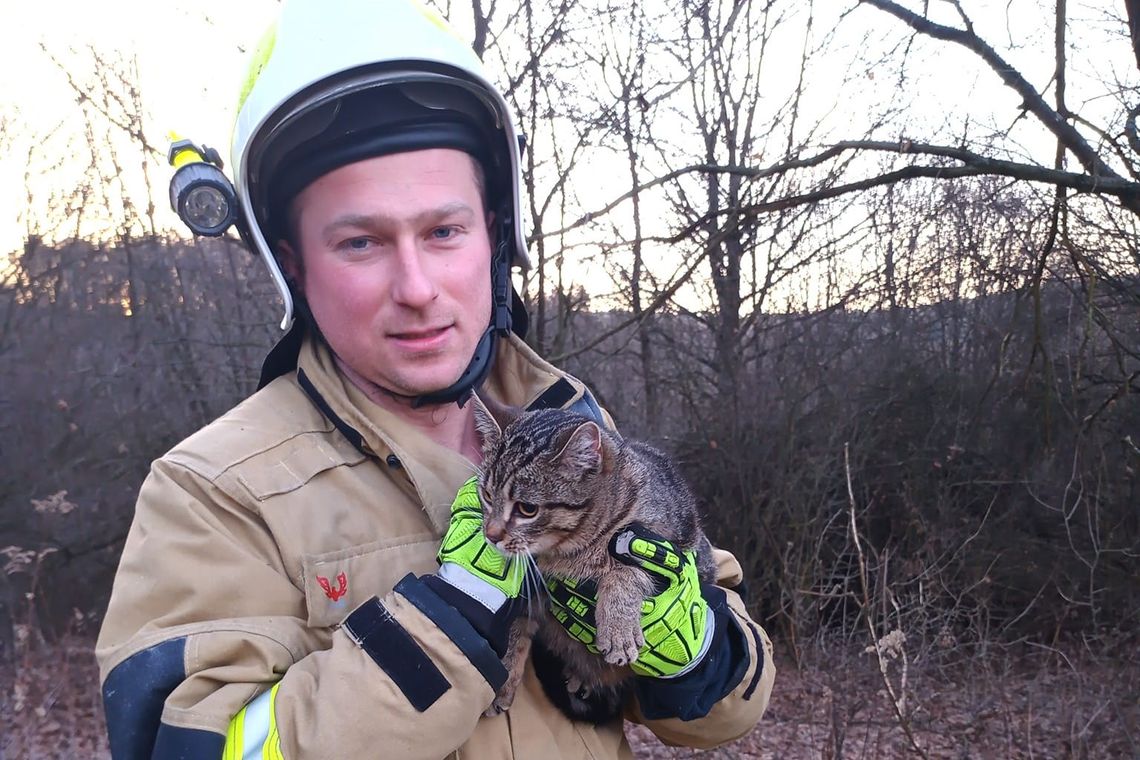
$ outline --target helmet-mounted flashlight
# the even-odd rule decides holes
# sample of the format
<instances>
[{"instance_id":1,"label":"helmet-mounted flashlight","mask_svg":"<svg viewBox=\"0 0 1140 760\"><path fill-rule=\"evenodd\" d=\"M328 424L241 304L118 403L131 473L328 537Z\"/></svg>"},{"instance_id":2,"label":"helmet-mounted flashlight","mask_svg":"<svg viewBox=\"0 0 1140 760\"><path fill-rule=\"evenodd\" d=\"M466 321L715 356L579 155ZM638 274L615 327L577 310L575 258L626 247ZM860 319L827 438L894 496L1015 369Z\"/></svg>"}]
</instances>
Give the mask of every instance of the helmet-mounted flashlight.
<instances>
[{"instance_id":1,"label":"helmet-mounted flashlight","mask_svg":"<svg viewBox=\"0 0 1140 760\"><path fill-rule=\"evenodd\" d=\"M173 209L192 232L197 235L212 237L221 236L237 219L237 200L234 187L222 171L223 161L215 149L194 144L191 140L179 139L171 143L168 153L168 160L176 169L169 186L170 201Z\"/></svg>"}]
</instances>

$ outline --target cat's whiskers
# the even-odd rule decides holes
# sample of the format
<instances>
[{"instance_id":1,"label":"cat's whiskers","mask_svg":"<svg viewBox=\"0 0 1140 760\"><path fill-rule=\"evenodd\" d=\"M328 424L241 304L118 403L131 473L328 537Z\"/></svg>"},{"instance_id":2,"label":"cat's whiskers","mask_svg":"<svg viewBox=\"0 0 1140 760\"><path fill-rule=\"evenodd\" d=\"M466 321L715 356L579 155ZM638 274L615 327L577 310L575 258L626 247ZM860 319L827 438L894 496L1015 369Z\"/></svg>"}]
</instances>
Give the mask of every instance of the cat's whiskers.
<instances>
[{"instance_id":1,"label":"cat's whiskers","mask_svg":"<svg viewBox=\"0 0 1140 760\"><path fill-rule=\"evenodd\" d=\"M523 562L519 561L522 556L515 554L509 555L511 562L510 579L512 587L515 583L519 583L521 588L525 587L529 582L529 575ZM518 577L522 574L521 578Z\"/></svg>"},{"instance_id":2,"label":"cat's whiskers","mask_svg":"<svg viewBox=\"0 0 1140 760\"><path fill-rule=\"evenodd\" d=\"M541 569L540 569L534 556L527 549L525 556L531 571L527 576L532 584L532 590L528 597L528 617L535 619L533 605L538 599L548 603L551 596ZM538 611L541 613L549 606L543 602L543 608Z\"/></svg>"},{"instance_id":3,"label":"cat's whiskers","mask_svg":"<svg viewBox=\"0 0 1140 760\"><path fill-rule=\"evenodd\" d=\"M543 573L536 560L528 549L526 555L528 563L533 571L538 588L541 593L549 594Z\"/></svg>"}]
</instances>

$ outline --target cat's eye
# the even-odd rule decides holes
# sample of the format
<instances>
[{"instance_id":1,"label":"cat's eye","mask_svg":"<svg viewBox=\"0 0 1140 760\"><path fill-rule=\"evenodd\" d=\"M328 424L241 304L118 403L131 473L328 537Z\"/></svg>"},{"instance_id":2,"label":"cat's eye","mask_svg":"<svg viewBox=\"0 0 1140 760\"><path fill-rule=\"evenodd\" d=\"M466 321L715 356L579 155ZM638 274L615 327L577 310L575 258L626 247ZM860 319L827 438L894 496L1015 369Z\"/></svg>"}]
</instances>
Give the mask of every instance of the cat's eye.
<instances>
[{"instance_id":1,"label":"cat's eye","mask_svg":"<svg viewBox=\"0 0 1140 760\"><path fill-rule=\"evenodd\" d=\"M524 502L515 502L515 511L522 517L527 518L531 518L537 515L539 508L537 505Z\"/></svg>"}]
</instances>

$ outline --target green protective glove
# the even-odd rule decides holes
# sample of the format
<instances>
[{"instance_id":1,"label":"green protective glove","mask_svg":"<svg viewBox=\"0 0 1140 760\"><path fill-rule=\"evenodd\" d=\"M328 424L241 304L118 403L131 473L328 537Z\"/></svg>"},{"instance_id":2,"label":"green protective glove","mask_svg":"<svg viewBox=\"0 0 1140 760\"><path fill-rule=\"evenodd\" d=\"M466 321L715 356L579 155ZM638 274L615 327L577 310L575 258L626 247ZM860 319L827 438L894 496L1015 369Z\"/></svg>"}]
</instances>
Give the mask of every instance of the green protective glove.
<instances>
[{"instance_id":1,"label":"green protective glove","mask_svg":"<svg viewBox=\"0 0 1140 760\"><path fill-rule=\"evenodd\" d=\"M695 551L678 552L669 541L636 523L616 534L609 544L610 554L623 563L640 567L654 579L656 593L642 602L641 625L645 642L631 668L638 675L665 678L673 678L687 673L702 660L712 639L713 617L702 594L697 569ZM552 614L571 637L583 643L592 652L597 653L595 613L597 590L593 582L562 578L547 578Z\"/></svg>"},{"instance_id":2,"label":"green protective glove","mask_svg":"<svg viewBox=\"0 0 1140 760\"><path fill-rule=\"evenodd\" d=\"M437 554L441 567L437 575L482 602L494 613L504 602L521 597L526 574L525 562L520 558L505 556L487 541L483 532L483 512L478 493L476 477L471 477L459 490L452 505L450 522Z\"/></svg>"},{"instance_id":3,"label":"green protective glove","mask_svg":"<svg viewBox=\"0 0 1140 760\"><path fill-rule=\"evenodd\" d=\"M522 558L504 556L486 540L483 530L483 515L475 478L471 478L460 488L452 505L451 518L437 555L441 567L435 574L421 578L438 596L464 616L478 632L482 634L501 658L506 652L512 622L527 609L526 564Z\"/></svg>"}]
</instances>

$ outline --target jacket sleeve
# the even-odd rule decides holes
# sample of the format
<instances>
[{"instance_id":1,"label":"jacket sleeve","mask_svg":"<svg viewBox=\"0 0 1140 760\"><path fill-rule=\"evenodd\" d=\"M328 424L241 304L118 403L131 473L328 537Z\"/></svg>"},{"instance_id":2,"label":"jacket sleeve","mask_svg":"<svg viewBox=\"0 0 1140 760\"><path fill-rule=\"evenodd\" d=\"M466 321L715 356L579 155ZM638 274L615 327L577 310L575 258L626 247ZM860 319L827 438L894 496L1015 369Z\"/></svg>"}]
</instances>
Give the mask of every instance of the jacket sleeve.
<instances>
[{"instance_id":1,"label":"jacket sleeve","mask_svg":"<svg viewBox=\"0 0 1140 760\"><path fill-rule=\"evenodd\" d=\"M242 757L249 749L262 748L256 756L293 759L374 757L379 746L393 757L443 757L464 743L507 674L487 642L459 615L413 576L406 576L390 593L362 604L348 616L350 624L327 629L307 626L304 595L290 579L273 536L260 517L213 483L175 462L158 460L142 488L97 648L112 757L118 760Z\"/></svg>"},{"instance_id":2,"label":"jacket sleeve","mask_svg":"<svg viewBox=\"0 0 1140 760\"><path fill-rule=\"evenodd\" d=\"M626 716L645 725L667 744L708 749L738 738L752 730L767 708L775 676L771 644L765 632L751 620L739 595L730 588L740 585L742 575L739 564L730 553L715 549L718 568L718 586L703 589L715 619L714 639L704 660L693 671L675 679L637 678L634 691L635 695Z\"/></svg>"}]
</instances>

